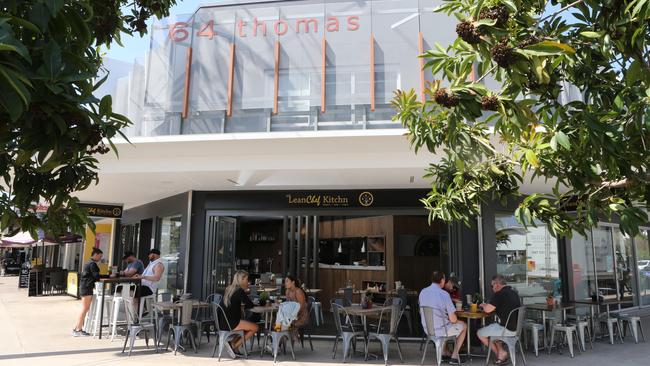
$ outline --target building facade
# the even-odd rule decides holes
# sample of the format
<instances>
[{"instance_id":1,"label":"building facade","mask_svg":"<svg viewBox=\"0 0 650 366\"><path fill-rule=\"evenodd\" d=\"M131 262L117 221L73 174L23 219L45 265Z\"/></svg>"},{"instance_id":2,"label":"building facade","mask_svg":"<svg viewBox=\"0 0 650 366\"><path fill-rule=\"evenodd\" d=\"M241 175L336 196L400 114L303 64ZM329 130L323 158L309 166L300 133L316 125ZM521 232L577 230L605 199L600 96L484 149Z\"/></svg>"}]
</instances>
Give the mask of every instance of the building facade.
<instances>
[{"instance_id":1,"label":"building facade","mask_svg":"<svg viewBox=\"0 0 650 366\"><path fill-rule=\"evenodd\" d=\"M428 284L431 271L437 269L458 274L464 294L489 293L489 279L501 272L528 302L543 302L548 295L578 300L596 295L628 299L635 305L650 305L650 253L646 228L636 239L623 236L614 224L602 223L586 237L553 238L543 224L525 229L514 220L515 202L485 205L474 227L430 221L419 199L425 196L429 185L422 176L429 163L441 158L434 154L412 152L399 121L393 121L390 102L396 89L415 89L423 99L423 88L434 76L422 70L424 50L454 42L456 20L432 11L441 1L407 0L343 1L250 1L225 1L198 9L192 15L157 22L151 32L151 46L144 60L115 84L114 109L135 121L126 132L131 142L118 142L120 157L102 156L100 184L79 195L83 200L121 202L124 208L116 254L132 249L143 256L151 246L161 249L167 266L162 291L186 291L201 297L224 288L236 268L248 269L254 280L271 273L296 273L311 287L323 288L321 301L328 302L338 288L351 284L358 288L373 286L394 288L397 281L416 291ZM523 191L545 190L542 182L532 182Z\"/></svg>"}]
</instances>

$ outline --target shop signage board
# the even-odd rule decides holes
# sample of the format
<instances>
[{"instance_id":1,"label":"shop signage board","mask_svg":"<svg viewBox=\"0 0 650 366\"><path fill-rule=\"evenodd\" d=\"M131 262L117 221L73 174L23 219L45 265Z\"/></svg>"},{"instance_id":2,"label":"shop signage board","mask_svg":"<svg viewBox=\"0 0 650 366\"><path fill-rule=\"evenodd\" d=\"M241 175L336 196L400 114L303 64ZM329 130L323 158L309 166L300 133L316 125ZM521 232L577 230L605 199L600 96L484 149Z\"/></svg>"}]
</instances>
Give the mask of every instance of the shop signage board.
<instances>
[{"instance_id":1,"label":"shop signage board","mask_svg":"<svg viewBox=\"0 0 650 366\"><path fill-rule=\"evenodd\" d=\"M80 203L78 206L87 210L89 216L97 217L112 218L118 219L122 217L123 207L119 205L95 204L89 203Z\"/></svg>"}]
</instances>

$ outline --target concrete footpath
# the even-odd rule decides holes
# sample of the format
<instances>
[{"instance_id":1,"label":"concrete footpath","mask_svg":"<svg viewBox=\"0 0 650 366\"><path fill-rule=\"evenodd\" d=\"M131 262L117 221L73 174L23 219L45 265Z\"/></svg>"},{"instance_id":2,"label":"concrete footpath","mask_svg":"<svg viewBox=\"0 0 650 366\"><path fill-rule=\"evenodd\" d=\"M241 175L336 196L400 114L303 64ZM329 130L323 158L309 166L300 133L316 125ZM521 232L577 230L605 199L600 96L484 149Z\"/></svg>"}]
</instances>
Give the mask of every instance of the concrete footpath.
<instances>
[{"instance_id":1,"label":"concrete footpath","mask_svg":"<svg viewBox=\"0 0 650 366\"><path fill-rule=\"evenodd\" d=\"M146 350L143 339L136 341L138 346L131 357L121 353L123 338L119 338L112 342L108 339L95 339L91 337L73 338L71 332L80 304L78 300L65 296L29 298L25 289L17 289L17 277L0 277L0 365L138 365L214 365L218 363L216 358L211 358L214 336L209 345L204 338L198 353L180 353L175 357L172 352L155 353L152 349ZM569 365L584 366L607 365L646 366L650 364L650 343L635 344L629 336L625 343L612 345L599 341L594 344L594 350L590 350L571 359L567 353L550 355L542 354L537 358L530 352L526 353L528 365ZM296 361L291 361L289 356L283 356L278 361L298 365L318 365L340 363L341 347L336 360L331 360L332 340L314 341L315 352L297 347L296 352ZM420 365L421 354L418 343L404 342L402 346L406 365ZM227 358L222 359L222 363L229 365L273 365L268 355L261 359L256 351L250 359L233 361ZM383 365L382 361L375 360L364 362L362 357L357 355L350 361L351 365ZM400 364L394 343L391 347L389 364ZM484 365L484 358L476 358L467 365ZM382 353L377 342L371 344L371 352ZM431 347L425 364L434 365ZM646 322L644 326L650 338L650 325Z\"/></svg>"}]
</instances>

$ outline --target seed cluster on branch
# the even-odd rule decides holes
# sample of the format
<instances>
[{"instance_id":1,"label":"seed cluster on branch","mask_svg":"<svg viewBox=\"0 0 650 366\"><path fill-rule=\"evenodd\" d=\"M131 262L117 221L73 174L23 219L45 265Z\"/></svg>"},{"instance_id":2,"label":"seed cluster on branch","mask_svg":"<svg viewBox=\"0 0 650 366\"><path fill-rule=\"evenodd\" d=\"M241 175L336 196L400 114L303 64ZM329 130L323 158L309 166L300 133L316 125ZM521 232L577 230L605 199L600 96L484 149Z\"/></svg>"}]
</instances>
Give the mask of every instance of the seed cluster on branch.
<instances>
[{"instance_id":1,"label":"seed cluster on branch","mask_svg":"<svg viewBox=\"0 0 650 366\"><path fill-rule=\"evenodd\" d=\"M464 21L456 25L456 32L461 39L470 44L477 44L481 42L480 34L476 28L470 21Z\"/></svg>"},{"instance_id":2,"label":"seed cluster on branch","mask_svg":"<svg viewBox=\"0 0 650 366\"><path fill-rule=\"evenodd\" d=\"M505 28L509 19L509 13L507 9L504 5L500 5L496 6L482 9L479 14L479 20L490 19L496 21L495 26L501 28Z\"/></svg>"},{"instance_id":3,"label":"seed cluster on branch","mask_svg":"<svg viewBox=\"0 0 650 366\"><path fill-rule=\"evenodd\" d=\"M456 95L450 90L445 88L441 88L434 93L434 98L435 102L445 107L450 108L454 107L458 105L460 101L457 95Z\"/></svg>"}]
</instances>

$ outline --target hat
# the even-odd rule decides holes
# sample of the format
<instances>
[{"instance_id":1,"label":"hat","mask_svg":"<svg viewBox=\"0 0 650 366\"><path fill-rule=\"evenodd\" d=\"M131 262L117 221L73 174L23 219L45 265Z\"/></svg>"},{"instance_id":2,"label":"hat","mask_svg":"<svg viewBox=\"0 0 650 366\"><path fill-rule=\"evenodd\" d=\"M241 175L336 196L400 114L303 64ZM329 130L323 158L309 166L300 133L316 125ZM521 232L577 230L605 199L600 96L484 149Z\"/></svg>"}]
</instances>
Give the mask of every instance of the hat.
<instances>
[{"instance_id":1,"label":"hat","mask_svg":"<svg viewBox=\"0 0 650 366\"><path fill-rule=\"evenodd\" d=\"M135 256L134 252L130 251L125 251L122 258L124 260L131 256Z\"/></svg>"},{"instance_id":2,"label":"hat","mask_svg":"<svg viewBox=\"0 0 650 366\"><path fill-rule=\"evenodd\" d=\"M155 249L151 249L149 252L149 254L154 254L159 255L161 254L160 250L153 248Z\"/></svg>"}]
</instances>

